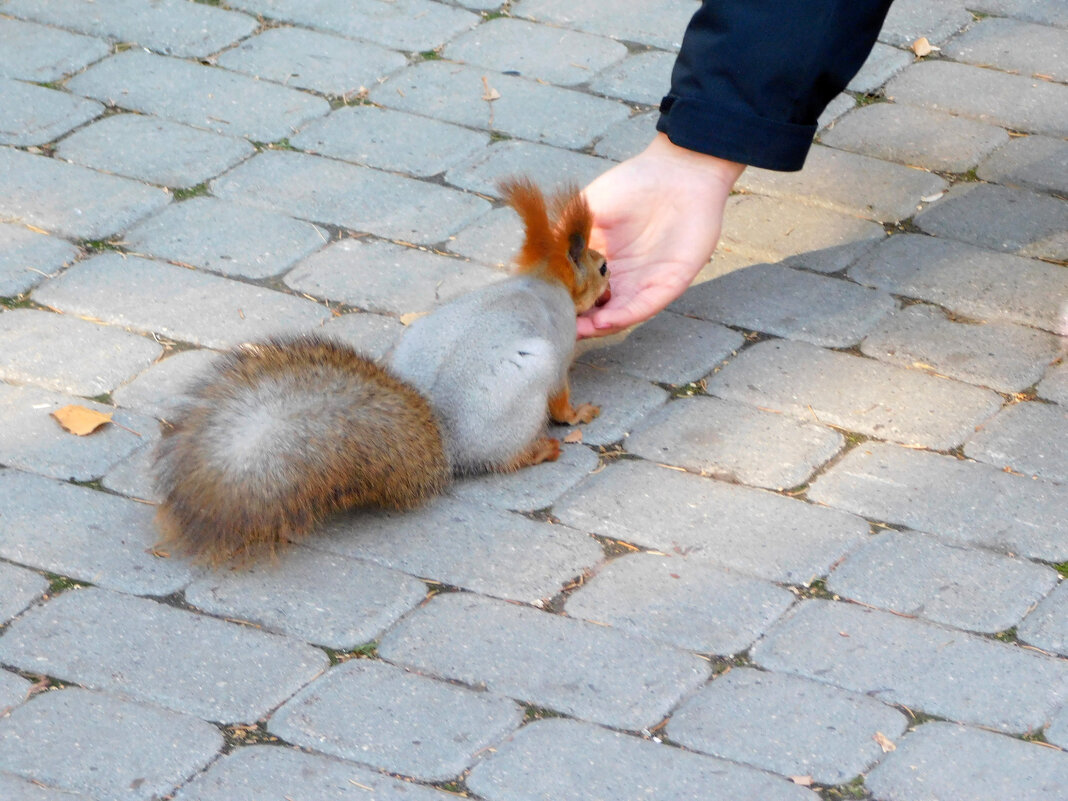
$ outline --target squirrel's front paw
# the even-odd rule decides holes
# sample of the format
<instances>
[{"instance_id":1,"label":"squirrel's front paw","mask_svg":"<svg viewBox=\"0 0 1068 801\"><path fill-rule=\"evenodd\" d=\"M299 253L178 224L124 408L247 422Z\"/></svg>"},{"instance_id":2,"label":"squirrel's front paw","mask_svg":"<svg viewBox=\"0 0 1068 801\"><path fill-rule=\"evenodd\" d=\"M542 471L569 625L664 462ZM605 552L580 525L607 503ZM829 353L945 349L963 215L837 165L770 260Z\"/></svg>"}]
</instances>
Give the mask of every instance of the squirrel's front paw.
<instances>
[{"instance_id":1,"label":"squirrel's front paw","mask_svg":"<svg viewBox=\"0 0 1068 801\"><path fill-rule=\"evenodd\" d=\"M572 425L588 423L600 415L600 407L589 403L584 403L574 407L572 419L566 421Z\"/></svg>"}]
</instances>

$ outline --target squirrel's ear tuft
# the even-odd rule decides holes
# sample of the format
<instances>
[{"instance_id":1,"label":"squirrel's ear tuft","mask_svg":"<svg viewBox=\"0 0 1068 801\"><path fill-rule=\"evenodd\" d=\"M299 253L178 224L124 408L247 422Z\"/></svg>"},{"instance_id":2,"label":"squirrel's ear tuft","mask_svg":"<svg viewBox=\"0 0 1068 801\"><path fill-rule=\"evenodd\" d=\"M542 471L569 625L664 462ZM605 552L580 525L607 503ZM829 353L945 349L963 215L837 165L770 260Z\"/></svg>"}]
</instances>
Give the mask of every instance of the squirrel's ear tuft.
<instances>
[{"instance_id":1,"label":"squirrel's ear tuft","mask_svg":"<svg viewBox=\"0 0 1068 801\"><path fill-rule=\"evenodd\" d=\"M582 265L582 256L586 249L586 240L582 233L577 231L571 231L568 237L568 248L567 253L569 259L578 270Z\"/></svg>"},{"instance_id":2,"label":"squirrel's ear tuft","mask_svg":"<svg viewBox=\"0 0 1068 801\"><path fill-rule=\"evenodd\" d=\"M529 178L518 177L503 180L498 183L498 190L506 203L516 210L523 222L525 231L524 243L516 260L521 271L529 269L538 263L548 259L553 250L553 235L549 221L545 201L540 191Z\"/></svg>"}]
</instances>

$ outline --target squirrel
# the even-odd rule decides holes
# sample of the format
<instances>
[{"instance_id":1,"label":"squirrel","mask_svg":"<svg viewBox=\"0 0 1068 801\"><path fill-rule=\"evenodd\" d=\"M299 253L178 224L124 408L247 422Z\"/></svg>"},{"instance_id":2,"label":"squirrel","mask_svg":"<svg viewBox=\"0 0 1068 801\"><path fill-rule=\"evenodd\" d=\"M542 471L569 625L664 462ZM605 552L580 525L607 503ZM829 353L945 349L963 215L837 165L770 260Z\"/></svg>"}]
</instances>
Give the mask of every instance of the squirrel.
<instances>
[{"instance_id":1,"label":"squirrel","mask_svg":"<svg viewBox=\"0 0 1068 801\"><path fill-rule=\"evenodd\" d=\"M164 432L155 455L156 488L161 500L157 513L162 545L210 565L253 561L307 535L329 516L354 506L410 510L445 489L454 475L511 470L559 458L560 441L546 436L546 419L573 425L591 421L600 411L592 404L572 405L567 376L575 348L575 316L610 298L609 271L603 256L588 246L593 216L583 195L572 187L547 199L529 179L512 179L499 184L502 198L518 212L526 229L515 275L452 300L408 326L384 367L343 344L319 336L303 335L243 345L224 355L192 389Z\"/></svg>"}]
</instances>

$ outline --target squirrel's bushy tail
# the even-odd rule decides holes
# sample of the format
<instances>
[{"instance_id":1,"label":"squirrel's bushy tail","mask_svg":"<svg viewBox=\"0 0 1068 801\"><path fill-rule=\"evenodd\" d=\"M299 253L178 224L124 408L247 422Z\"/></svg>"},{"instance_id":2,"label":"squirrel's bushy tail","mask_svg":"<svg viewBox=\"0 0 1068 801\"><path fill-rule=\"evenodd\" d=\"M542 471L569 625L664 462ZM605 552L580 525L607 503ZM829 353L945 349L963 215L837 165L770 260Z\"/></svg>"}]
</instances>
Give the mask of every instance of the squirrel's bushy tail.
<instances>
[{"instance_id":1,"label":"squirrel's bushy tail","mask_svg":"<svg viewBox=\"0 0 1068 801\"><path fill-rule=\"evenodd\" d=\"M449 481L450 469L436 418L425 398L409 385L346 346L316 337L297 337L244 346L228 353L192 392L161 440L156 459L156 487L162 499L157 516L165 545L209 564L254 559L306 534L328 515L353 506L375 506L407 509L440 492Z\"/></svg>"}]
</instances>

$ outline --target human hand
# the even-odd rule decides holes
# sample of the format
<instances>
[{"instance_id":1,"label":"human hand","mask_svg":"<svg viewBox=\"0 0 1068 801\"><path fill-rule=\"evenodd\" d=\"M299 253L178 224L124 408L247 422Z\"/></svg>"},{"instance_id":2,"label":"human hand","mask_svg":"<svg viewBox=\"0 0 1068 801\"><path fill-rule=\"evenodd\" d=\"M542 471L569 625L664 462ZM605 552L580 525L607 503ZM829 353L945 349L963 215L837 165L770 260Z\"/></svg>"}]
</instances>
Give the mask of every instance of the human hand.
<instances>
[{"instance_id":1,"label":"human hand","mask_svg":"<svg viewBox=\"0 0 1068 801\"><path fill-rule=\"evenodd\" d=\"M682 294L709 259L718 243L726 199L745 166L676 146L663 134L659 134L643 152L609 170L583 190L593 213L594 222L589 245L605 255L611 274L611 299L603 306L594 308L577 318L578 337L606 336L655 315Z\"/></svg>"}]
</instances>

